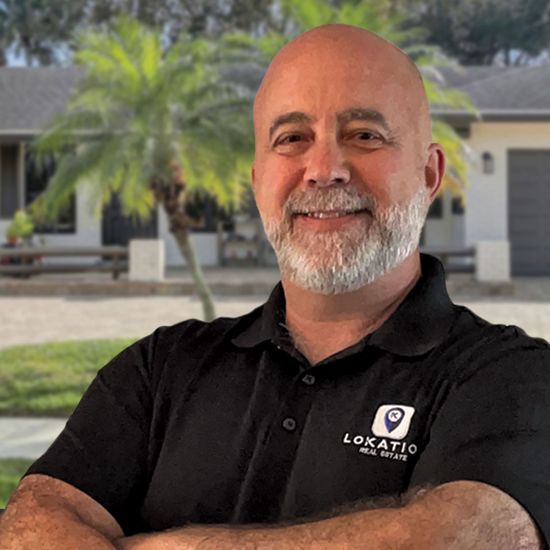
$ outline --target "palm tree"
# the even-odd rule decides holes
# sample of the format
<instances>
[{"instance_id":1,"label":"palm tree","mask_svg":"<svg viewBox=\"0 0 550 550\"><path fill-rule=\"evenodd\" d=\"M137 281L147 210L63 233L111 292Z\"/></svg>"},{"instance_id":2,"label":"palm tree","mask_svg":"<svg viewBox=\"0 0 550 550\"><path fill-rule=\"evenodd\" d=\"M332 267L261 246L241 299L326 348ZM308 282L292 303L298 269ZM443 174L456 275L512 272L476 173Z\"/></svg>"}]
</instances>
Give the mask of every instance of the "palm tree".
<instances>
[{"instance_id":1,"label":"palm tree","mask_svg":"<svg viewBox=\"0 0 550 550\"><path fill-rule=\"evenodd\" d=\"M439 67L456 66L451 60L444 56L439 48L422 43L426 31L418 28L405 28L406 16L389 0L370 0L334 2L329 3L325 0L309 0L305 2L296 2L292 0L280 0L279 20L274 23L271 30L257 39L243 34L233 34L227 38L234 45L248 50L250 63L255 61L259 70L263 71L276 52L291 39L301 33L316 26L331 23L343 23L365 28L400 46L405 52L413 58L423 76L425 87L431 106L461 107L473 113L477 112L468 97L457 91L446 87ZM467 160L471 153L468 147L451 126L436 118L433 122L433 138L445 148L447 159L447 169L441 190L448 189L455 195L464 198L464 193L467 182Z\"/></svg>"},{"instance_id":2,"label":"palm tree","mask_svg":"<svg viewBox=\"0 0 550 550\"><path fill-rule=\"evenodd\" d=\"M97 214L117 193L125 215L147 220L158 204L167 215L170 230L194 278L195 287L202 302L205 320L215 318L214 304L190 239L191 221L186 213L186 200L206 195L214 198L219 205L228 207L239 203L245 190L251 157L251 131L246 113L251 100L237 84L221 80L218 69L224 56L213 43L184 36L168 49L162 49L162 35L128 18L118 20L109 31L87 31L79 39L75 60L83 69L84 75L66 111L37 140L35 147L37 161L54 154L58 167L34 210L44 217L54 220L80 184L86 183L94 193Z\"/></svg>"}]
</instances>

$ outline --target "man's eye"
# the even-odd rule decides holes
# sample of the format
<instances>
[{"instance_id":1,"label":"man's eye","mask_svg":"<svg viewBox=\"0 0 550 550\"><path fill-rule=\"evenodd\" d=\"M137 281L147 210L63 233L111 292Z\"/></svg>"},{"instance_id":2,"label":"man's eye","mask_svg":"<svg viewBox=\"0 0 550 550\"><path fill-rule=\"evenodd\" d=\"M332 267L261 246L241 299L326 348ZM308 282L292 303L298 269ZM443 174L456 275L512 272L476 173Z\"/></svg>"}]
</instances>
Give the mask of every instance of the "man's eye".
<instances>
[{"instance_id":1,"label":"man's eye","mask_svg":"<svg viewBox=\"0 0 550 550\"><path fill-rule=\"evenodd\" d=\"M284 145L286 144L298 142L303 140L302 136L298 134L290 134L283 137L279 140L278 139L277 145Z\"/></svg>"},{"instance_id":2,"label":"man's eye","mask_svg":"<svg viewBox=\"0 0 550 550\"><path fill-rule=\"evenodd\" d=\"M363 131L365 132L359 132L354 136L356 137L362 141L369 141L378 140L382 139L378 135L371 132Z\"/></svg>"}]
</instances>

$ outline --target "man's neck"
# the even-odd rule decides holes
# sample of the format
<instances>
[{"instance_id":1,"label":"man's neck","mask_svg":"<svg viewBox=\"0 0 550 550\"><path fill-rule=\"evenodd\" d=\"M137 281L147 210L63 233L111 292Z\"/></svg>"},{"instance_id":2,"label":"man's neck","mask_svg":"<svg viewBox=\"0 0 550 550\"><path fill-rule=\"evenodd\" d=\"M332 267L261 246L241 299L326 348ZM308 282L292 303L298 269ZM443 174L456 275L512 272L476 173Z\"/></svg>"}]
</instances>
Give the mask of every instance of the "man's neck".
<instances>
[{"instance_id":1,"label":"man's neck","mask_svg":"<svg viewBox=\"0 0 550 550\"><path fill-rule=\"evenodd\" d=\"M399 265L375 281L352 292L335 295L324 295L312 292L296 285L283 277L282 281L286 303L286 323L296 346L312 365L355 343L382 325L397 308L421 276L420 259L419 252L415 251Z\"/></svg>"}]
</instances>

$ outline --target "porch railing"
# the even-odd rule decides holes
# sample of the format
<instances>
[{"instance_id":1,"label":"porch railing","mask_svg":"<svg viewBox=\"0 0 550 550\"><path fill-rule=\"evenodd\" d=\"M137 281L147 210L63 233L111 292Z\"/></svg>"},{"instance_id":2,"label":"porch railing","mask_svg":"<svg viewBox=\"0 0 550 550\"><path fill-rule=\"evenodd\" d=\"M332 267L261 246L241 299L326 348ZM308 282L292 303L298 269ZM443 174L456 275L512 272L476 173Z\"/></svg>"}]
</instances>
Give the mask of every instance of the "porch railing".
<instances>
[{"instance_id":1,"label":"porch railing","mask_svg":"<svg viewBox=\"0 0 550 550\"><path fill-rule=\"evenodd\" d=\"M121 246L103 246L99 247L42 247L0 248L0 274L28 275L44 273L107 272L111 272L114 279L118 279L119 274L128 270L128 248ZM80 257L98 257L98 261L93 263L76 263L69 260ZM51 263L44 262L44 258L64 258L68 261Z\"/></svg>"}]
</instances>

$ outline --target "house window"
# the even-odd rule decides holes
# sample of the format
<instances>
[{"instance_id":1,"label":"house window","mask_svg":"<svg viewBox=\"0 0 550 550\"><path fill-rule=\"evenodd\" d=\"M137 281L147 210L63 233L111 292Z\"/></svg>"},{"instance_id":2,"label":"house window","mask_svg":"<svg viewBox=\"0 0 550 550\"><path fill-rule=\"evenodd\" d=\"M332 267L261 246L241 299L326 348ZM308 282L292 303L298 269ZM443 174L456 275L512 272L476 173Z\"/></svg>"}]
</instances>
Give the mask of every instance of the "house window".
<instances>
[{"instance_id":1,"label":"house window","mask_svg":"<svg viewBox=\"0 0 550 550\"><path fill-rule=\"evenodd\" d=\"M452 200L452 214L455 215L463 215L464 213L464 206L462 201L460 197L454 197Z\"/></svg>"},{"instance_id":2,"label":"house window","mask_svg":"<svg viewBox=\"0 0 550 550\"><path fill-rule=\"evenodd\" d=\"M40 164L34 161L31 155L27 152L25 160L26 182L26 205L32 203L46 188L48 183L55 171L55 161L51 159ZM74 192L70 198L68 206L61 211L56 221L38 225L35 229L36 233L74 233L76 230L76 200Z\"/></svg>"},{"instance_id":3,"label":"house window","mask_svg":"<svg viewBox=\"0 0 550 550\"><path fill-rule=\"evenodd\" d=\"M15 213L19 206L18 195L18 163L19 145L3 145L0 149L0 218L5 219L11 219Z\"/></svg>"},{"instance_id":4,"label":"house window","mask_svg":"<svg viewBox=\"0 0 550 550\"><path fill-rule=\"evenodd\" d=\"M439 196L434 199L431 205L428 212L427 217L429 219L441 219L443 216L443 197Z\"/></svg>"}]
</instances>

